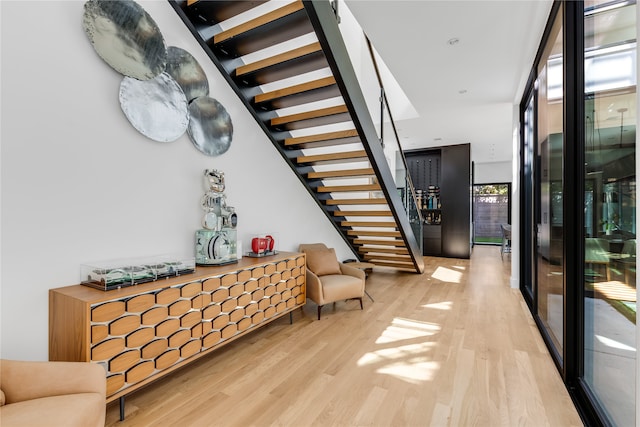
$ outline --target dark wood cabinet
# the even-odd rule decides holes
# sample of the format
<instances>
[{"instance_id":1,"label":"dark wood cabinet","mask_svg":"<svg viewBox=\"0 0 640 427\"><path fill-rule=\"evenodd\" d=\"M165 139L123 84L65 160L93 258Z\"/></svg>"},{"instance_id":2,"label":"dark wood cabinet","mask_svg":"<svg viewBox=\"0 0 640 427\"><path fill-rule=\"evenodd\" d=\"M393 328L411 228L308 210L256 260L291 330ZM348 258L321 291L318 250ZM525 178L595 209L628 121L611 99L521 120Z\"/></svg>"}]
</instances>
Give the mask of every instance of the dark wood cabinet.
<instances>
[{"instance_id":1,"label":"dark wood cabinet","mask_svg":"<svg viewBox=\"0 0 640 427\"><path fill-rule=\"evenodd\" d=\"M410 175L418 194L419 204L425 222L423 226L423 255L459 258L469 258L471 253L471 167L470 144L461 144L405 152Z\"/></svg>"}]
</instances>

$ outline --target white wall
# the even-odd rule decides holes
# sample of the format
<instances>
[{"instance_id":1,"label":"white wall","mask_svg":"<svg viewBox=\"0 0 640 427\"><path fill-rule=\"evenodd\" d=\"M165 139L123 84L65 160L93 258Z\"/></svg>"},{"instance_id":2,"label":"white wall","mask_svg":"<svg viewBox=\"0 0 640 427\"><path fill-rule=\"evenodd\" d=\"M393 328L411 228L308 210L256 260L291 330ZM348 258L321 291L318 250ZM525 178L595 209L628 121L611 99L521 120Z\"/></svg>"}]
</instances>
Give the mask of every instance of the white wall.
<instances>
[{"instance_id":1,"label":"white wall","mask_svg":"<svg viewBox=\"0 0 640 427\"><path fill-rule=\"evenodd\" d=\"M512 182L512 169L513 165L511 161L506 162L490 162L482 163L474 162L474 184L506 183Z\"/></svg>"},{"instance_id":2,"label":"white wall","mask_svg":"<svg viewBox=\"0 0 640 427\"><path fill-rule=\"evenodd\" d=\"M253 233L272 232L279 236L279 250L292 251L302 242L323 241L336 248L340 259L353 257L349 249L210 61L167 1L138 1L156 21L168 45L179 46L194 55L208 74L211 96L223 103L235 124L231 149L220 157L208 157L196 150L186 134L172 143L158 143L141 135L130 125L119 107L118 91L122 76L100 59L89 42L81 26L84 1L1 1L1 204L1 357L30 360L46 360L48 356L48 289L79 283L81 263L168 253L193 254L194 231L199 227L202 212L198 203L204 191L201 176L206 167L225 171L228 204L237 208L239 220L238 233L246 249Z\"/></svg>"}]
</instances>

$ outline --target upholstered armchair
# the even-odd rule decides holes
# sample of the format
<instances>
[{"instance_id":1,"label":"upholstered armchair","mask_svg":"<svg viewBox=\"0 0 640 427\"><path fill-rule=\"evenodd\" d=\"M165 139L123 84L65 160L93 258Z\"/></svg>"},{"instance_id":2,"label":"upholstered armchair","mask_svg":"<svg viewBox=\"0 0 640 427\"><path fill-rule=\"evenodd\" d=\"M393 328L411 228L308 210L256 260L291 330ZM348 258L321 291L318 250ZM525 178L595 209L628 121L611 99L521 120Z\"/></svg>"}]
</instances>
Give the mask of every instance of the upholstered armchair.
<instances>
[{"instance_id":1,"label":"upholstered armchair","mask_svg":"<svg viewBox=\"0 0 640 427\"><path fill-rule=\"evenodd\" d=\"M359 269L338 262L334 248L328 248L322 242L313 244L303 244L299 245L299 251L306 254L306 276L307 296L318 305L317 312L320 321L322 307L326 304L342 300L359 299L361 309L364 309L362 300L365 289L365 273Z\"/></svg>"},{"instance_id":2,"label":"upholstered armchair","mask_svg":"<svg viewBox=\"0 0 640 427\"><path fill-rule=\"evenodd\" d=\"M20 426L55 426L104 427L106 411L106 376L104 368L100 365L83 362L42 362L18 361L2 359L0 363L0 423L1 427Z\"/></svg>"}]
</instances>

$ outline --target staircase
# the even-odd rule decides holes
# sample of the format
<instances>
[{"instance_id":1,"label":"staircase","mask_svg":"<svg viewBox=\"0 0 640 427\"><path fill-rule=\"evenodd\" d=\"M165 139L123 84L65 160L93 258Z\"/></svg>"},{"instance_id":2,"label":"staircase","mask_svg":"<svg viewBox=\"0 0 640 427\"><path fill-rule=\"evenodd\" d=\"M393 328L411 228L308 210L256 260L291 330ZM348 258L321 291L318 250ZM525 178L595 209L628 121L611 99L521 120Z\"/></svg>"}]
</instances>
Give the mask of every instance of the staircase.
<instances>
[{"instance_id":1,"label":"staircase","mask_svg":"<svg viewBox=\"0 0 640 427\"><path fill-rule=\"evenodd\" d=\"M273 143L360 260L376 265L422 273L424 269L423 257L397 189L338 27L336 16L329 1L250 1L168 0Z\"/></svg>"}]
</instances>

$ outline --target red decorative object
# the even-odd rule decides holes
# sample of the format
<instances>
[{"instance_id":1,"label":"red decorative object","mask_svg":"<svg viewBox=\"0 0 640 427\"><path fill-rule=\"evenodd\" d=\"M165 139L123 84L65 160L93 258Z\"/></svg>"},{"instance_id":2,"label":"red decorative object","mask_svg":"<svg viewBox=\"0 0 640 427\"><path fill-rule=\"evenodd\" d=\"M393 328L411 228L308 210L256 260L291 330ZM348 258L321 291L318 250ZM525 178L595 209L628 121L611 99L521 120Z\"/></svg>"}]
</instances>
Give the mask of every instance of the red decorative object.
<instances>
[{"instance_id":1,"label":"red decorative object","mask_svg":"<svg viewBox=\"0 0 640 427\"><path fill-rule=\"evenodd\" d=\"M252 251L257 254L261 254L267 251L273 251L274 246L275 242L273 238L268 235L263 238L257 237L252 239Z\"/></svg>"}]
</instances>

